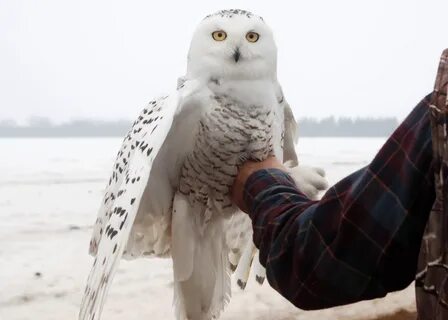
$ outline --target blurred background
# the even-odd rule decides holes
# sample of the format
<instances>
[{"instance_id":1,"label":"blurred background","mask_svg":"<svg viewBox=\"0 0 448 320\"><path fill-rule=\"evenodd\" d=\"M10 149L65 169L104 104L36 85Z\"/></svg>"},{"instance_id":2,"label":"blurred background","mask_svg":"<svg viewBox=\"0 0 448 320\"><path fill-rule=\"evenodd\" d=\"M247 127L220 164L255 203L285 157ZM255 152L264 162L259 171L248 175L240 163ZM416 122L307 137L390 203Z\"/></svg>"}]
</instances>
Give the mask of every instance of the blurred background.
<instances>
[{"instance_id":1,"label":"blurred background","mask_svg":"<svg viewBox=\"0 0 448 320\"><path fill-rule=\"evenodd\" d=\"M278 64L279 80L299 122L299 156L302 164L324 167L331 184L368 163L384 142L387 136L421 99L432 90L440 54L448 45L446 26L448 3L444 0L407 0L385 1L327 0L284 2L274 1L228 1L224 3L205 1L132 1L0 0L0 217L3 221L0 225L0 319L75 319L85 280L92 261L87 252L89 237L101 196L123 134L144 105L153 97L174 90L177 78L186 70L186 57L192 33L203 17L219 9L238 8L249 10L262 16L273 29L279 51ZM384 319L390 314L397 319L413 319L415 307L412 287L382 299L317 312L304 312L296 309L265 285L259 289L252 281L245 292L237 291L222 319L309 319ZM153 259L121 264L105 308L104 319L172 319L171 301L172 297L170 261Z\"/></svg>"}]
</instances>

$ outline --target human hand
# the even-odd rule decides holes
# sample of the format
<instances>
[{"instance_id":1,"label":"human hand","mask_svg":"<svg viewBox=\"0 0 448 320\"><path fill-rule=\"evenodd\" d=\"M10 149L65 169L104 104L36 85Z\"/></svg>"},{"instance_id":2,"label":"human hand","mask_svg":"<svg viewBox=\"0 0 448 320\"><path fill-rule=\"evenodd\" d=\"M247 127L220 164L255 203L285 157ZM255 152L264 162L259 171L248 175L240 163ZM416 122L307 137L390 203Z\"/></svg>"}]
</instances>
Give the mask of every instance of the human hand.
<instances>
[{"instance_id":1,"label":"human hand","mask_svg":"<svg viewBox=\"0 0 448 320\"><path fill-rule=\"evenodd\" d=\"M240 168L237 176L235 179L231 192L233 202L243 211L247 212L243 199L244 189L246 182L250 175L256 171L263 169L269 169L274 168L282 170L291 175L299 190L312 200L316 199L319 192L328 188L328 183L325 177L325 172L323 169L304 166L289 167L287 162L284 166L276 157L270 157L265 160L260 162L248 161L243 164Z\"/></svg>"},{"instance_id":2,"label":"human hand","mask_svg":"<svg viewBox=\"0 0 448 320\"><path fill-rule=\"evenodd\" d=\"M325 176L325 172L322 168L311 167L301 165L294 167L288 168L287 171L294 180L299 190L303 193L309 198L315 200L317 199L319 192L326 190L328 187L328 182Z\"/></svg>"}]
</instances>

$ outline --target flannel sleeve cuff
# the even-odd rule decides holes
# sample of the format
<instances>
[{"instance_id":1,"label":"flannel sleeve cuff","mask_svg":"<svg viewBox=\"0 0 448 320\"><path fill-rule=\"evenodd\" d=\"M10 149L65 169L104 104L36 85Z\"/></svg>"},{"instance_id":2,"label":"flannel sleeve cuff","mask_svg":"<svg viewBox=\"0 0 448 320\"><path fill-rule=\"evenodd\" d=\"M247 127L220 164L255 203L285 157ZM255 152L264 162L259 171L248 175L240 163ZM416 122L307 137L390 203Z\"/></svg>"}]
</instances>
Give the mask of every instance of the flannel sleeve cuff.
<instances>
[{"instance_id":1,"label":"flannel sleeve cuff","mask_svg":"<svg viewBox=\"0 0 448 320\"><path fill-rule=\"evenodd\" d=\"M294 188L297 188L295 183L292 177L287 173L279 169L271 168L273 169L265 169L259 170L251 174L245 183L243 199L244 202L249 211L249 213L254 212L256 208L261 202L263 198L263 194L269 190L278 186L286 186Z\"/></svg>"}]
</instances>

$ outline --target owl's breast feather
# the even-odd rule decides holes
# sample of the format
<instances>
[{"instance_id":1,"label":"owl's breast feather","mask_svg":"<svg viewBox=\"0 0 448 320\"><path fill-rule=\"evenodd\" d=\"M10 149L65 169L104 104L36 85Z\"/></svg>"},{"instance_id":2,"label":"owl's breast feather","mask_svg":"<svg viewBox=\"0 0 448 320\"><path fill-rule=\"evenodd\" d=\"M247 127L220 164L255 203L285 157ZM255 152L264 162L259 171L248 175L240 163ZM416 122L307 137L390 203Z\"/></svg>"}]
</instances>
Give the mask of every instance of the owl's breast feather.
<instances>
[{"instance_id":1,"label":"owl's breast feather","mask_svg":"<svg viewBox=\"0 0 448 320\"><path fill-rule=\"evenodd\" d=\"M201 116L193 148L187 155L181 169L179 184L179 189L183 194L187 195L192 203L200 203L205 206L211 198L223 210L228 207L233 207L229 198L229 191L239 167L245 159L263 160L273 153L273 122L275 118L273 108L270 104L262 105L246 105L227 95L215 95L210 101L208 110Z\"/></svg>"}]
</instances>

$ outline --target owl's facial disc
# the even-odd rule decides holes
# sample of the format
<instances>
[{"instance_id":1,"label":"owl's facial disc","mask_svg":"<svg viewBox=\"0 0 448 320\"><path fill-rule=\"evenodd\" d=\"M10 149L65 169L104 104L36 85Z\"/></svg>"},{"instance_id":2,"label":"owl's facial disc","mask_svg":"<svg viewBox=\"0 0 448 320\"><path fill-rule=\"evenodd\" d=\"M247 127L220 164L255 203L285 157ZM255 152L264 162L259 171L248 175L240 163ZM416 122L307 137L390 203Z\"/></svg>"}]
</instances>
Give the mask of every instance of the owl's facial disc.
<instances>
[{"instance_id":1,"label":"owl's facial disc","mask_svg":"<svg viewBox=\"0 0 448 320\"><path fill-rule=\"evenodd\" d=\"M197 28L192 39L188 57L187 76L191 78L246 79L276 78L276 63L277 51L272 32L263 19L246 11L229 10L219 12L204 19Z\"/></svg>"}]
</instances>

